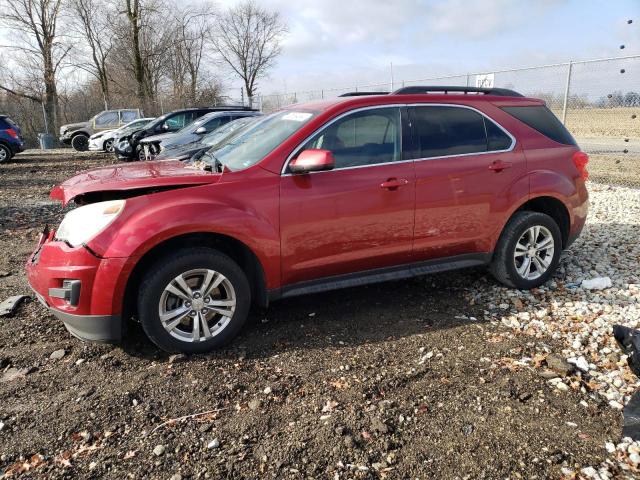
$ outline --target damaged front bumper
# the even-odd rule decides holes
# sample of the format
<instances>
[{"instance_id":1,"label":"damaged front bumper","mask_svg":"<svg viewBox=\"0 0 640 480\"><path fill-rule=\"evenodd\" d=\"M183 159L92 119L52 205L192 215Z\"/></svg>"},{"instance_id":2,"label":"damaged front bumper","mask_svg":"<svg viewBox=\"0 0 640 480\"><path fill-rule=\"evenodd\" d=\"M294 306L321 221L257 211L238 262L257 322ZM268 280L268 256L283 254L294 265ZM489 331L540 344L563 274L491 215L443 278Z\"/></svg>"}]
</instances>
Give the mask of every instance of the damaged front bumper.
<instances>
[{"instance_id":1,"label":"damaged front bumper","mask_svg":"<svg viewBox=\"0 0 640 480\"><path fill-rule=\"evenodd\" d=\"M110 342L119 341L122 336L122 326L121 311L113 306L121 304L116 299L116 280L123 268L125 259L107 259L99 258L84 247L71 247L63 242L53 240L53 233L44 232L35 251L28 259L26 269L29 283L39 301L56 317L62 321L69 332L82 340Z\"/></svg>"}]
</instances>

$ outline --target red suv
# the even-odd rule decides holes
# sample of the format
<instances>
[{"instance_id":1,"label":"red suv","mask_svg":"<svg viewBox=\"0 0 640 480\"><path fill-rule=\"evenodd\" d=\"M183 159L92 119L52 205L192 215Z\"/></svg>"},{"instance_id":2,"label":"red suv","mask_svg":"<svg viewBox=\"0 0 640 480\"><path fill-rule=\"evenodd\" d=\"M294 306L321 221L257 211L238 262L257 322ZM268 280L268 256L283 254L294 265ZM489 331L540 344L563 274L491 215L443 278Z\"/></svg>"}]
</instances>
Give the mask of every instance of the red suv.
<instances>
[{"instance_id":1,"label":"red suv","mask_svg":"<svg viewBox=\"0 0 640 480\"><path fill-rule=\"evenodd\" d=\"M584 227L588 206L586 156L544 103L509 90L444 87L408 87L387 95L357 96L291 106L240 129L224 146L208 153L194 164L166 161L110 166L82 173L54 188L50 196L65 203L74 200L78 207L68 212L56 231L45 231L27 264L28 280L40 299L78 338L108 341L120 339L126 319L137 317L151 340L165 351L205 352L228 343L240 330L253 303L264 307L274 299L485 264L501 283L522 290L542 285L556 269L561 251L572 243Z\"/></svg>"}]
</instances>

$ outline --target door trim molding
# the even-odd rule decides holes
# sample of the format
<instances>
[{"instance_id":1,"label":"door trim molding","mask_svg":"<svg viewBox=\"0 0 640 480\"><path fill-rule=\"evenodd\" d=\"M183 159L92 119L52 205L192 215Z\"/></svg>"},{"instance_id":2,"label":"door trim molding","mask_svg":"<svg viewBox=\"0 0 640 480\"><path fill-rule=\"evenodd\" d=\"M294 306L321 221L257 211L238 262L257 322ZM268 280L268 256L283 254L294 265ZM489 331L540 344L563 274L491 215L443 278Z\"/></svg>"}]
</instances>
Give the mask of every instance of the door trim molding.
<instances>
[{"instance_id":1,"label":"door trim molding","mask_svg":"<svg viewBox=\"0 0 640 480\"><path fill-rule=\"evenodd\" d=\"M418 262L333 276L286 285L278 289L269 290L268 295L270 301L284 298L370 284L403 279L424 275L471 267L489 265L493 253L478 253L464 254Z\"/></svg>"}]
</instances>

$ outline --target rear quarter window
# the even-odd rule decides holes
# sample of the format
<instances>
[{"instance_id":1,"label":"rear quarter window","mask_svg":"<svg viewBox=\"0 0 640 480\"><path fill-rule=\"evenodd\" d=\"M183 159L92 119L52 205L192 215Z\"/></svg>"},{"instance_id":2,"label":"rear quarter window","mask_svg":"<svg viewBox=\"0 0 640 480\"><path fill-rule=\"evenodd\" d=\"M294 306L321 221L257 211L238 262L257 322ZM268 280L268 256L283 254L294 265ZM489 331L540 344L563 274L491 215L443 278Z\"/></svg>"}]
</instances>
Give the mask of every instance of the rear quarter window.
<instances>
[{"instance_id":1,"label":"rear quarter window","mask_svg":"<svg viewBox=\"0 0 640 480\"><path fill-rule=\"evenodd\" d=\"M502 110L534 129L543 135L559 143L567 145L577 145L575 140L569 132L555 115L545 106L524 106L502 107Z\"/></svg>"}]
</instances>

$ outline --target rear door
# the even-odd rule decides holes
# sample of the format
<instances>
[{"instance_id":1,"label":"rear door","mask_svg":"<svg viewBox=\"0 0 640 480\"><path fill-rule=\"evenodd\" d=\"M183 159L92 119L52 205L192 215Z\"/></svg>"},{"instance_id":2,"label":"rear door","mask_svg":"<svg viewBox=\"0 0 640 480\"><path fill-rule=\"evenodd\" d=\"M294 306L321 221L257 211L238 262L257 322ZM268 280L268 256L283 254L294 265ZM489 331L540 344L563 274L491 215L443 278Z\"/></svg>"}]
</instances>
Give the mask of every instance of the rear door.
<instances>
[{"instance_id":1,"label":"rear door","mask_svg":"<svg viewBox=\"0 0 640 480\"><path fill-rule=\"evenodd\" d=\"M285 171L281 178L281 249L283 285L330 276L385 267L409 262L413 237L415 180L412 162L404 162L402 150L402 116L400 107L376 107L348 113L331 122L300 147L297 153L310 148L330 150L335 158L335 170L296 175Z\"/></svg>"},{"instance_id":2,"label":"rear door","mask_svg":"<svg viewBox=\"0 0 640 480\"><path fill-rule=\"evenodd\" d=\"M490 237L502 222L506 209L510 208L512 201L509 192L514 182L526 173L525 160L513 137L503 128L476 109L459 105L422 105L409 108L412 127L412 148L411 157L415 159L416 183L416 218L414 248L414 256L417 261L463 254L489 252L491 247Z\"/></svg>"}]
</instances>

